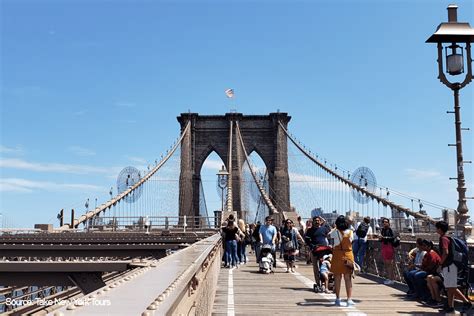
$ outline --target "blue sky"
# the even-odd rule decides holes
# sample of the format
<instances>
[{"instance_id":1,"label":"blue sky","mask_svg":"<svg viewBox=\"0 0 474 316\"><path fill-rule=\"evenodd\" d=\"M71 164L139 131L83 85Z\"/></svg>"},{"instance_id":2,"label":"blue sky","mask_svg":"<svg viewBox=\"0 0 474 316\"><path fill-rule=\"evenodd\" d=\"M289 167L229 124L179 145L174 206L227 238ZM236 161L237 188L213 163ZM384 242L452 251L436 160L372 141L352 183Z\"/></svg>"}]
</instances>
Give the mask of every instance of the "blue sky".
<instances>
[{"instance_id":1,"label":"blue sky","mask_svg":"<svg viewBox=\"0 0 474 316\"><path fill-rule=\"evenodd\" d=\"M452 92L437 80L436 47L424 42L447 17L447 1L179 1L20 1L2 0L1 4L1 103L0 212L17 226L30 227L37 222L54 222L58 210L82 206L86 198L105 200L119 170L128 165L146 166L168 149L180 132L176 116L189 110L203 114L223 114L231 109L223 91L230 87L235 89L235 108L244 114L266 114L278 110L287 112L293 117L288 128L308 147L349 171L361 166L370 166L380 184L453 208L457 206L456 183L447 179L455 176L455 149L446 145L454 142L454 120L445 110L452 110ZM465 127L473 127L473 83L461 91L462 120ZM458 1L458 21L473 22L473 1ZM465 160L474 160L472 131L463 134ZM472 165L465 166L469 197L474 195ZM219 202L214 189L209 192L210 209L218 208ZM209 168L207 177L212 177L216 170Z\"/></svg>"}]
</instances>

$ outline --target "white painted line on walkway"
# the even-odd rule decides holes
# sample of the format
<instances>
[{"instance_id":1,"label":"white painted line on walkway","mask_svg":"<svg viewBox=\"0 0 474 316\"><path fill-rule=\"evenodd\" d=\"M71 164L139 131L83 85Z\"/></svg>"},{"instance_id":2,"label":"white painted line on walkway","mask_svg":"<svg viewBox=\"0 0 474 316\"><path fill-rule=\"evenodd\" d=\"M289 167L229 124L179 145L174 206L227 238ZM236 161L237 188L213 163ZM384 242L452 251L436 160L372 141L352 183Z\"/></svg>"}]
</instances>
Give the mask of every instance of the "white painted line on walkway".
<instances>
[{"instance_id":1,"label":"white painted line on walkway","mask_svg":"<svg viewBox=\"0 0 474 316\"><path fill-rule=\"evenodd\" d=\"M348 316L366 316L368 315L360 311L354 306L339 306L338 308L342 309L346 314ZM311 289L313 289L314 281L306 277L298 272L294 272L292 275L307 287ZM335 294L317 293L316 294L322 297L331 302L334 302L336 298ZM283 271L286 271L286 264L283 263L279 260L277 260L277 266L281 268L282 268Z\"/></svg>"},{"instance_id":2,"label":"white painted line on walkway","mask_svg":"<svg viewBox=\"0 0 474 316\"><path fill-rule=\"evenodd\" d=\"M228 290L227 315L230 316L234 316L235 314L234 296L233 281L233 270L236 268L231 268L230 270L229 268L228 285Z\"/></svg>"}]
</instances>

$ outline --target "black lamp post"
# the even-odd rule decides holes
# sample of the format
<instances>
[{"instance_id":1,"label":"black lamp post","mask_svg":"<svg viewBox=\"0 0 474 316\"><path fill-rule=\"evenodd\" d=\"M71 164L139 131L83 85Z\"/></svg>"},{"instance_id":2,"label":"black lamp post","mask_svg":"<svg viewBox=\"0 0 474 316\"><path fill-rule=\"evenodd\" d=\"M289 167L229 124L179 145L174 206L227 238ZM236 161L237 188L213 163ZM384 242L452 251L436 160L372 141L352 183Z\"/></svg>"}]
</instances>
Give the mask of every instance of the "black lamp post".
<instances>
[{"instance_id":1,"label":"black lamp post","mask_svg":"<svg viewBox=\"0 0 474 316\"><path fill-rule=\"evenodd\" d=\"M227 186L227 182L229 174L226 170L224 164L217 174L218 178L218 185L221 190L222 212L224 211L224 191Z\"/></svg>"},{"instance_id":2,"label":"black lamp post","mask_svg":"<svg viewBox=\"0 0 474 316\"><path fill-rule=\"evenodd\" d=\"M457 5L449 5L447 9L448 11L448 22L440 24L435 33L425 42L430 43L437 43L438 53L438 69L439 73L438 77L440 81L454 92L454 112L447 112L455 114L456 145L451 145L456 147L457 157L457 178L458 205L457 209L458 215L457 228L466 240L470 238L471 228L467 221L469 217L468 212L468 207L466 201L466 191L463 165L466 161L463 161L462 147L461 124L459 98L459 90L472 81L472 68L471 47L470 43L474 41L474 29L470 27L469 23L462 23L457 21ZM447 78L443 70L443 47L446 66L446 73L453 77L465 73L465 79L461 82L450 82ZM467 52L464 56L464 50ZM466 60L466 68L464 63Z\"/></svg>"}]
</instances>

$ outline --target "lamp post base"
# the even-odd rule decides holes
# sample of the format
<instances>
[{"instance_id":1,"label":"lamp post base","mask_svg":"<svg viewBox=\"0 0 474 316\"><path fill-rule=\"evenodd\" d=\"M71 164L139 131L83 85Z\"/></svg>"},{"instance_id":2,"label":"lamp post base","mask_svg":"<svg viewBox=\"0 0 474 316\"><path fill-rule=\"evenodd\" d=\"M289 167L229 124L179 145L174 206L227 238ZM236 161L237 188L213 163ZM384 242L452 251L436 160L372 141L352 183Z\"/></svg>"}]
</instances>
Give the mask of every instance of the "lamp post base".
<instances>
[{"instance_id":1,"label":"lamp post base","mask_svg":"<svg viewBox=\"0 0 474 316\"><path fill-rule=\"evenodd\" d=\"M458 236L465 240L468 245L470 246L474 246L474 237L472 234L472 227L471 225L466 223L467 224L458 224L456 227L456 229Z\"/></svg>"}]
</instances>

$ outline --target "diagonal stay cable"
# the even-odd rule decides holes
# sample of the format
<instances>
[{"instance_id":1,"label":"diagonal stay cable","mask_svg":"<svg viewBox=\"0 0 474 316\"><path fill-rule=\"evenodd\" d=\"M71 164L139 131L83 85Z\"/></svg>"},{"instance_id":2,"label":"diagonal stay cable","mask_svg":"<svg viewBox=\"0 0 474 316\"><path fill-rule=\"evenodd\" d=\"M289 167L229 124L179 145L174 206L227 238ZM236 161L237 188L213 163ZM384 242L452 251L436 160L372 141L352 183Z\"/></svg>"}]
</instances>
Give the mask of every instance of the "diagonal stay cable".
<instances>
[{"instance_id":1,"label":"diagonal stay cable","mask_svg":"<svg viewBox=\"0 0 474 316\"><path fill-rule=\"evenodd\" d=\"M267 205L274 215L274 213L279 213L267 195L260 181L258 181L255 172L250 163L248 158L247 151L246 151L240 130L238 122L236 122L236 126L237 134L238 137L245 156L245 159L248 165L253 178L260 192L260 193L264 200Z\"/></svg>"},{"instance_id":2,"label":"diagonal stay cable","mask_svg":"<svg viewBox=\"0 0 474 316\"><path fill-rule=\"evenodd\" d=\"M380 197L373 193L368 191L364 188L356 184L351 181L346 179L337 173L333 171L320 162L311 155L304 149L298 143L288 132L280 121L280 126L290 140L304 155L319 166L320 168L340 181L348 185L359 192L364 194L369 197L376 200L381 203L385 206L389 206L393 209L410 215L416 218L433 223L437 222L434 219L427 215L422 214L414 211L401 205L396 204L384 198Z\"/></svg>"},{"instance_id":3,"label":"diagonal stay cable","mask_svg":"<svg viewBox=\"0 0 474 316\"><path fill-rule=\"evenodd\" d=\"M178 141L174 145L165 157L139 181L134 185L123 192L119 194L107 202L99 206L92 211L88 212L80 217L80 218L74 221L73 227L85 222L90 219L99 214L123 199L129 194L135 190L143 184L153 176L169 159L174 153L178 147L181 143L185 135L189 132L190 128L190 122L188 122ZM58 229L64 230L70 228L69 224L65 224Z\"/></svg>"}]
</instances>

